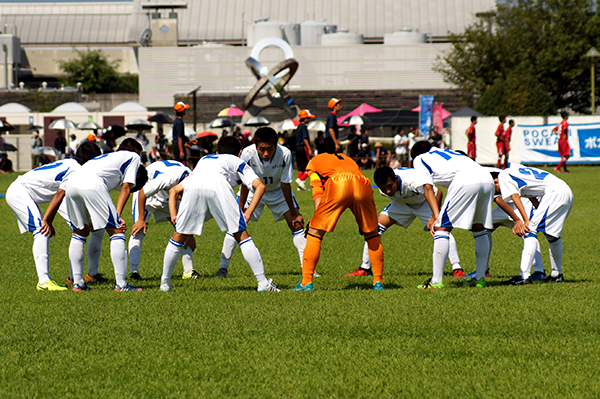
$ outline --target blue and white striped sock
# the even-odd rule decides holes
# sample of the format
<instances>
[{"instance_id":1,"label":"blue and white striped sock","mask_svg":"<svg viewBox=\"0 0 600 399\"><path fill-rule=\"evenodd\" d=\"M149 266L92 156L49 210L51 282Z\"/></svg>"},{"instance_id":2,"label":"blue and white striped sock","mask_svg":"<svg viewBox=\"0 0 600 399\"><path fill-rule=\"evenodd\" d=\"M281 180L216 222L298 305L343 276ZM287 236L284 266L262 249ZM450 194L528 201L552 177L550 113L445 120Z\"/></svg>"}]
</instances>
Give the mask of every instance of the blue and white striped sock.
<instances>
[{"instance_id":1,"label":"blue and white striped sock","mask_svg":"<svg viewBox=\"0 0 600 399\"><path fill-rule=\"evenodd\" d=\"M479 279L485 278L486 271L488 268L488 263L490 255L489 232L486 230L477 232L473 232L473 236L475 240L476 271L476 280L481 280Z\"/></svg>"},{"instance_id":2,"label":"blue and white striped sock","mask_svg":"<svg viewBox=\"0 0 600 399\"><path fill-rule=\"evenodd\" d=\"M242 253L244 258L251 268L256 278L258 283L266 283L267 280L265 275L264 266L260 254L251 237L239 243L240 247Z\"/></svg>"},{"instance_id":3,"label":"blue and white striped sock","mask_svg":"<svg viewBox=\"0 0 600 399\"><path fill-rule=\"evenodd\" d=\"M445 264L448 257L449 249L449 238L450 232L441 230L435 232L434 238L433 253L432 257L433 269L433 274L431 282L433 284L437 284L441 283L443 279L443 275Z\"/></svg>"},{"instance_id":4,"label":"blue and white striped sock","mask_svg":"<svg viewBox=\"0 0 600 399\"><path fill-rule=\"evenodd\" d=\"M33 245L32 249L36 268L38 276L38 281L40 285L50 280L49 269L49 238L38 231L33 233L34 238Z\"/></svg>"},{"instance_id":5,"label":"blue and white striped sock","mask_svg":"<svg viewBox=\"0 0 600 399\"><path fill-rule=\"evenodd\" d=\"M304 249L306 245L306 239L304 235L304 231L305 230L302 229L292 232L292 236L294 245L296 248L298 252L300 261L300 267L302 267L302 262Z\"/></svg>"},{"instance_id":6,"label":"blue and white striped sock","mask_svg":"<svg viewBox=\"0 0 600 399\"><path fill-rule=\"evenodd\" d=\"M75 284L83 285L84 283L83 275L84 269L85 253L84 251L87 238L74 233L73 232L69 247L69 256L71 269L71 273L73 280Z\"/></svg>"},{"instance_id":7,"label":"blue and white striped sock","mask_svg":"<svg viewBox=\"0 0 600 399\"><path fill-rule=\"evenodd\" d=\"M127 259L127 252L125 242L125 233L118 233L110 236L110 252L115 274L116 282L117 286L123 287L127 285L126 278L128 264Z\"/></svg>"},{"instance_id":8,"label":"blue and white striped sock","mask_svg":"<svg viewBox=\"0 0 600 399\"><path fill-rule=\"evenodd\" d=\"M167 286L171 289L171 277L176 263L179 258L181 250L183 247L183 243L180 243L171 238L165 250L163 265L163 272L161 278L161 286Z\"/></svg>"},{"instance_id":9,"label":"blue and white striped sock","mask_svg":"<svg viewBox=\"0 0 600 399\"><path fill-rule=\"evenodd\" d=\"M220 268L228 269L231 258L238 244L233 235L229 233L226 233L223 243L220 264Z\"/></svg>"}]
</instances>

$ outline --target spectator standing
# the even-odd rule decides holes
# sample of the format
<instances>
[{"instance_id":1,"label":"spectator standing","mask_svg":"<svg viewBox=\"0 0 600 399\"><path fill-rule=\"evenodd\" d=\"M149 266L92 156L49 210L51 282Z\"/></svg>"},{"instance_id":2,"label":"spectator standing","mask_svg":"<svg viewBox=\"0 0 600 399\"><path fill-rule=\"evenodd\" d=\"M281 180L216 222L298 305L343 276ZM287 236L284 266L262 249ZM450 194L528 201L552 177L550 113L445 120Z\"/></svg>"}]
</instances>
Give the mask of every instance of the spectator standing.
<instances>
[{"instance_id":1,"label":"spectator standing","mask_svg":"<svg viewBox=\"0 0 600 399\"><path fill-rule=\"evenodd\" d=\"M71 134L70 137L69 150L68 148L69 154L69 155L74 156L80 144L80 140L78 140L75 134Z\"/></svg>"},{"instance_id":2,"label":"spectator standing","mask_svg":"<svg viewBox=\"0 0 600 399\"><path fill-rule=\"evenodd\" d=\"M66 153L67 142L64 136L64 131L60 130L59 130L57 134L57 137L54 142L54 147L60 154L60 158L62 159Z\"/></svg>"},{"instance_id":3,"label":"spectator standing","mask_svg":"<svg viewBox=\"0 0 600 399\"><path fill-rule=\"evenodd\" d=\"M168 151L168 142L165 136L164 137L164 132L162 127L158 127L158 134L155 139L155 143L156 147L161 159L168 159L167 155Z\"/></svg>"},{"instance_id":4,"label":"spectator standing","mask_svg":"<svg viewBox=\"0 0 600 399\"><path fill-rule=\"evenodd\" d=\"M305 181L307 177L306 169L309 159L313 157L313 152L310 144L309 131L308 133L307 123L316 115L311 114L309 110L301 110L299 113L300 123L296 131L296 159L298 171L298 176L296 182L301 190L310 190L305 186Z\"/></svg>"},{"instance_id":5,"label":"spectator standing","mask_svg":"<svg viewBox=\"0 0 600 399\"><path fill-rule=\"evenodd\" d=\"M323 153L325 149L324 144L325 140L324 137L324 133L323 131L319 131L317 134L317 136L315 139L315 145L316 153L318 154Z\"/></svg>"},{"instance_id":6,"label":"spectator standing","mask_svg":"<svg viewBox=\"0 0 600 399\"><path fill-rule=\"evenodd\" d=\"M429 137L429 141L431 142L433 146L438 148L442 148L443 138L443 137L439 132L439 127L437 126L433 126L433 130Z\"/></svg>"},{"instance_id":7,"label":"spectator standing","mask_svg":"<svg viewBox=\"0 0 600 399\"><path fill-rule=\"evenodd\" d=\"M40 165L41 155L41 149L40 149L43 145L42 139L40 138L39 133L38 131L34 131L32 134L31 141L31 147L32 165L34 169Z\"/></svg>"},{"instance_id":8,"label":"spectator standing","mask_svg":"<svg viewBox=\"0 0 600 399\"><path fill-rule=\"evenodd\" d=\"M398 160L401 166L408 166L408 154L407 149L409 141L403 128L401 128L394 138L395 153Z\"/></svg>"},{"instance_id":9,"label":"spectator standing","mask_svg":"<svg viewBox=\"0 0 600 399\"><path fill-rule=\"evenodd\" d=\"M340 151L341 146L338 140L339 136L339 127L337 121L337 114L341 111L342 107L341 103L343 99L331 98L328 103L328 106L331 111L326 120L326 125L325 138L332 137L335 145L335 151Z\"/></svg>"},{"instance_id":10,"label":"spectator standing","mask_svg":"<svg viewBox=\"0 0 600 399\"><path fill-rule=\"evenodd\" d=\"M471 124L466 131L466 135L468 140L467 147L467 156L473 160L477 159L476 158L476 133L475 126L477 123L477 117L472 115L471 120Z\"/></svg>"},{"instance_id":11,"label":"spectator standing","mask_svg":"<svg viewBox=\"0 0 600 399\"><path fill-rule=\"evenodd\" d=\"M558 151L561 158L560 162L555 169L556 172L561 173L561 167L564 167L564 173L571 173L567 168L566 163L570 157L571 152L568 140L568 121L569 114L566 112L562 112L561 116L563 119L560 124L555 127L552 131L559 134L558 147Z\"/></svg>"},{"instance_id":12,"label":"spectator standing","mask_svg":"<svg viewBox=\"0 0 600 399\"><path fill-rule=\"evenodd\" d=\"M198 141L194 139L190 140L185 134L185 129L183 120L186 110L191 106L183 102L179 102L175 105L174 109L176 113L176 118L173 124L173 141L172 150L174 159L186 165L188 164L188 156L185 148L191 149L191 143L195 145Z\"/></svg>"},{"instance_id":13,"label":"spectator standing","mask_svg":"<svg viewBox=\"0 0 600 399\"><path fill-rule=\"evenodd\" d=\"M500 123L494 135L497 137L496 143L498 155L497 168L500 169L502 168L502 161L505 156L506 149L505 142L505 133L504 124L506 121L506 115L500 115L499 117Z\"/></svg>"},{"instance_id":14,"label":"spectator standing","mask_svg":"<svg viewBox=\"0 0 600 399\"><path fill-rule=\"evenodd\" d=\"M380 141L375 144L375 149L376 167L378 168L382 166L388 166L389 164L391 155L389 150L385 147L383 145Z\"/></svg>"}]
</instances>

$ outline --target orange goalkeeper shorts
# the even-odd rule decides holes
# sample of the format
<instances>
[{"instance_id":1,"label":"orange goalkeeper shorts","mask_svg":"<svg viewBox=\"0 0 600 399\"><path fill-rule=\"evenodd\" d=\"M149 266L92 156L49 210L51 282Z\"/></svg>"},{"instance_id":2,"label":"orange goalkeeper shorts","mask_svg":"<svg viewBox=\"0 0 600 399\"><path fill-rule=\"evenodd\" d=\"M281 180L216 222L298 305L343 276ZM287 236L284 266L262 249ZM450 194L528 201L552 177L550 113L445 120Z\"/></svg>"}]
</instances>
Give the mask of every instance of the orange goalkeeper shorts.
<instances>
[{"instance_id":1,"label":"orange goalkeeper shorts","mask_svg":"<svg viewBox=\"0 0 600 399\"><path fill-rule=\"evenodd\" d=\"M334 231L335 226L341 215L347 208L350 208L361 231L365 233L376 231L378 227L378 217L373 196L373 191L369 179L360 174L346 173L340 173L331 176L326 182L324 188L324 195L310 222L310 227L320 230L330 232Z\"/></svg>"}]
</instances>

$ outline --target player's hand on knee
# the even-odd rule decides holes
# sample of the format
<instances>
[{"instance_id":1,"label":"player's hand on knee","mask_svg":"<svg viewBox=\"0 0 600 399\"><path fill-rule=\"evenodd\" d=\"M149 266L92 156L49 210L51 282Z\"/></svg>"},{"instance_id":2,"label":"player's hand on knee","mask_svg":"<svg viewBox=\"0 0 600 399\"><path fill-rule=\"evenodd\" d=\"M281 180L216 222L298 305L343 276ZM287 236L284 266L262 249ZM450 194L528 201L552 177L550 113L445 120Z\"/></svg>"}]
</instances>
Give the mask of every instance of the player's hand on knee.
<instances>
[{"instance_id":1,"label":"player's hand on knee","mask_svg":"<svg viewBox=\"0 0 600 399\"><path fill-rule=\"evenodd\" d=\"M196 241L194 236L188 236L188 237L185 242L184 247L184 248L188 248L188 247L192 249L192 251L195 251L196 247Z\"/></svg>"},{"instance_id":2,"label":"player's hand on knee","mask_svg":"<svg viewBox=\"0 0 600 399\"><path fill-rule=\"evenodd\" d=\"M136 221L132 227L132 235L137 235L141 230L145 234L147 230L147 225L145 221L140 219L141 220Z\"/></svg>"},{"instance_id":3,"label":"player's hand on knee","mask_svg":"<svg viewBox=\"0 0 600 399\"><path fill-rule=\"evenodd\" d=\"M55 235L55 231L53 226L52 225L47 223L47 221L43 220L42 221L40 231L43 235L48 237L52 237Z\"/></svg>"}]
</instances>

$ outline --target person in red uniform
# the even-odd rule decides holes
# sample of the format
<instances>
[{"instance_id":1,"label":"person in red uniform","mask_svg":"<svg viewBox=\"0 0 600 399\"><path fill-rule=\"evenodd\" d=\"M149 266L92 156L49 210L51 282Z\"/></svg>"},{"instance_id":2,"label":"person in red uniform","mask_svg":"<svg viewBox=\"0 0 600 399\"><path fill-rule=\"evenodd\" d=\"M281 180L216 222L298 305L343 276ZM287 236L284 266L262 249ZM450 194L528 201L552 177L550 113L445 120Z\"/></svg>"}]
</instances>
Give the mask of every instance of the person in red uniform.
<instances>
[{"instance_id":1,"label":"person in red uniform","mask_svg":"<svg viewBox=\"0 0 600 399\"><path fill-rule=\"evenodd\" d=\"M505 170L508 166L509 162L510 142L512 134L512 128L513 128L515 124L514 120L510 119L508 123L509 125L504 134L504 145L505 147L504 152L505 150L504 157L504 168Z\"/></svg>"},{"instance_id":2,"label":"person in red uniform","mask_svg":"<svg viewBox=\"0 0 600 399\"><path fill-rule=\"evenodd\" d=\"M497 137L496 143L498 155L497 168L501 169L503 164L502 161L504 156L506 162L506 152L505 137L505 133L504 124L506 120L506 115L500 115L499 117L500 123L494 135Z\"/></svg>"},{"instance_id":3,"label":"person in red uniform","mask_svg":"<svg viewBox=\"0 0 600 399\"><path fill-rule=\"evenodd\" d=\"M569 114L566 112L561 112L561 117L564 119L557 126L552 129L552 131L559 134L558 147L558 151L561 158L560 162L555 169L559 173L561 173L561 167L564 167L564 173L570 173L566 165L567 160L570 158L571 152L568 140L568 128L569 124L567 120L568 120Z\"/></svg>"},{"instance_id":4,"label":"person in red uniform","mask_svg":"<svg viewBox=\"0 0 600 399\"><path fill-rule=\"evenodd\" d=\"M313 291L312 283L314 271L320 256L321 242L326 232L332 232L342 213L349 208L353 214L363 236L368 246L369 256L372 266L375 290L380 290L384 288L382 279L384 254L378 230L378 217L370 181L360 171L359 167L353 159L343 154L335 152L335 143L332 137L326 137L325 142L326 153L320 154L310 160L306 170L311 182L315 207L315 212L309 223L307 231L307 240L302 262L303 278L292 290L297 291Z\"/></svg>"},{"instance_id":5,"label":"person in red uniform","mask_svg":"<svg viewBox=\"0 0 600 399\"><path fill-rule=\"evenodd\" d=\"M466 135L468 139L467 150L467 156L475 161L476 155L476 133L475 126L477 123L477 116L471 116L471 124L466 131Z\"/></svg>"}]
</instances>

